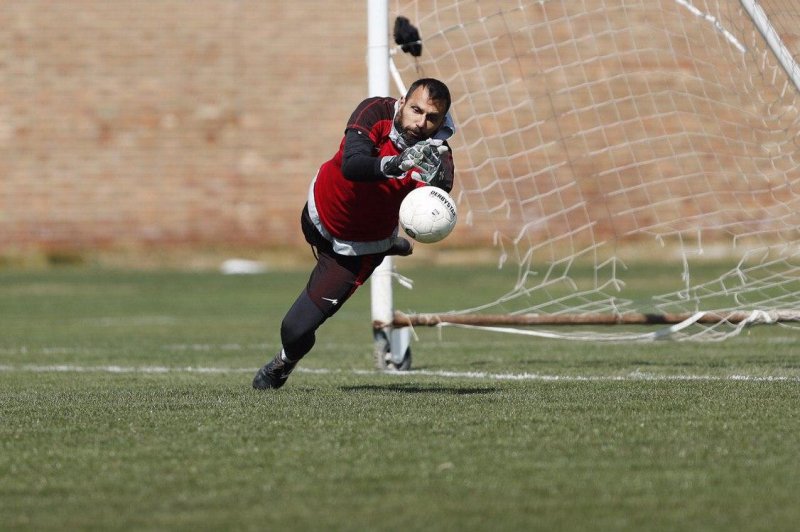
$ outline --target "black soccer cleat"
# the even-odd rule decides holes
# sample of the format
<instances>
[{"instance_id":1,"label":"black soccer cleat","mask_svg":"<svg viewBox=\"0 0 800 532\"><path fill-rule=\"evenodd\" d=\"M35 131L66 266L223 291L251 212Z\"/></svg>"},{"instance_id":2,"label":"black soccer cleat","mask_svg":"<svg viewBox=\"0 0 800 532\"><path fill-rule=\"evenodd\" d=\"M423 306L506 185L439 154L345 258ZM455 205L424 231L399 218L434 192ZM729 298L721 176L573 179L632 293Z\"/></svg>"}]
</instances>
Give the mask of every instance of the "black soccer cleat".
<instances>
[{"instance_id":1,"label":"black soccer cleat","mask_svg":"<svg viewBox=\"0 0 800 532\"><path fill-rule=\"evenodd\" d=\"M285 362L282 358L279 352L274 359L258 370L253 381L253 388L258 389L277 389L284 385L286 381L296 365L296 362Z\"/></svg>"}]
</instances>

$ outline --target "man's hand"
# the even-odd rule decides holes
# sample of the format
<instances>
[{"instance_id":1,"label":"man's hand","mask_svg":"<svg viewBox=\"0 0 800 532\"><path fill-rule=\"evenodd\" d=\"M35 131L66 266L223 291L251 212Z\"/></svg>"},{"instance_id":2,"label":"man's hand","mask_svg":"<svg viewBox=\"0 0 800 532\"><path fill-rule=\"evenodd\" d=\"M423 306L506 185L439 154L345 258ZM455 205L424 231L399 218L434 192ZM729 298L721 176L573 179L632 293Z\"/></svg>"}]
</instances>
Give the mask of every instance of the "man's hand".
<instances>
[{"instance_id":1,"label":"man's hand","mask_svg":"<svg viewBox=\"0 0 800 532\"><path fill-rule=\"evenodd\" d=\"M434 178L441 165L441 154L448 150L441 140L428 139L421 141L406 149L400 155L384 157L381 162L381 170L385 176L392 178L402 178L408 170L412 170L412 177L417 180L427 182Z\"/></svg>"},{"instance_id":2,"label":"man's hand","mask_svg":"<svg viewBox=\"0 0 800 532\"><path fill-rule=\"evenodd\" d=\"M381 169L385 176L392 178L402 178L408 170L414 168L424 160L424 150L425 146L428 141L423 141L407 148L397 156L388 156L383 158L381 162Z\"/></svg>"},{"instance_id":3,"label":"man's hand","mask_svg":"<svg viewBox=\"0 0 800 532\"><path fill-rule=\"evenodd\" d=\"M451 151L441 154L441 166L436 174L428 184L442 189L448 192L452 191L454 179L454 163Z\"/></svg>"},{"instance_id":4,"label":"man's hand","mask_svg":"<svg viewBox=\"0 0 800 532\"><path fill-rule=\"evenodd\" d=\"M436 179L442 168L442 155L448 152L448 147L440 140L424 140L424 144L421 149L422 153L422 160L416 164L417 171L412 171L412 178L429 184ZM416 145L418 147L422 142Z\"/></svg>"}]
</instances>

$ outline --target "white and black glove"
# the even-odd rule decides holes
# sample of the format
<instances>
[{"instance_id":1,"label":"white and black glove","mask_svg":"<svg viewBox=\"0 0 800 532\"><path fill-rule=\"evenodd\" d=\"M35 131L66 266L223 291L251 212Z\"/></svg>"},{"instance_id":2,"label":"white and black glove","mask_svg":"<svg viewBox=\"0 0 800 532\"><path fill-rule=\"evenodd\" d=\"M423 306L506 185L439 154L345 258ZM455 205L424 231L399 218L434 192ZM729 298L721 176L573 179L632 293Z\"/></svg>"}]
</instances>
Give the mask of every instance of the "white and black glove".
<instances>
[{"instance_id":1,"label":"white and black glove","mask_svg":"<svg viewBox=\"0 0 800 532\"><path fill-rule=\"evenodd\" d=\"M407 148L401 154L394 156L387 156L382 158L381 163L381 171L386 177L393 178L400 178L404 177L406 172L417 166L424 158L423 150L424 146L423 141Z\"/></svg>"},{"instance_id":2,"label":"white and black glove","mask_svg":"<svg viewBox=\"0 0 800 532\"><path fill-rule=\"evenodd\" d=\"M416 165L418 171L412 172L412 178L416 180L431 184L441 172L443 162L442 157L449 150L442 140L432 139L424 142L426 143L422 148L422 161Z\"/></svg>"},{"instance_id":3,"label":"white and black glove","mask_svg":"<svg viewBox=\"0 0 800 532\"><path fill-rule=\"evenodd\" d=\"M441 159L441 164L439 169L435 176L428 182L428 184L442 189L448 192L452 191L454 180L454 162L452 152L448 151L440 155Z\"/></svg>"},{"instance_id":4,"label":"white and black glove","mask_svg":"<svg viewBox=\"0 0 800 532\"><path fill-rule=\"evenodd\" d=\"M381 171L388 178L403 178L406 172L412 169L412 178L428 183L435 177L441 167L441 154L448 150L441 140L428 139L417 143L406 149L400 154L396 156L386 156L381 161Z\"/></svg>"}]
</instances>

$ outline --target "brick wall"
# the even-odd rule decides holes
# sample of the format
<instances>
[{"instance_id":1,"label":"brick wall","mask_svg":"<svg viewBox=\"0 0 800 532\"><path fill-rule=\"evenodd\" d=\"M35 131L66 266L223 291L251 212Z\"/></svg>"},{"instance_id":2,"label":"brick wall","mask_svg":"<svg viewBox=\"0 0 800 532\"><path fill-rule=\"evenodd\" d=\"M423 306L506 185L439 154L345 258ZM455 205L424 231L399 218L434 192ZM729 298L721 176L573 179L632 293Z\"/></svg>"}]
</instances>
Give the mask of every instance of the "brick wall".
<instances>
[{"instance_id":1,"label":"brick wall","mask_svg":"<svg viewBox=\"0 0 800 532\"><path fill-rule=\"evenodd\" d=\"M297 221L309 181L321 162L334 154L351 108L366 95L366 0L279 2L257 0L6 0L0 4L0 254L33 249L77 250L234 244L263 250L301 245ZM741 16L738 1L722 2L715 16L748 47L744 55L731 46L715 25L676 2L607 2L602 10L582 2L520 2L463 2L432 17L426 1L401 0L391 3L421 26L429 55L419 64L398 58L406 76L433 75L451 82L462 131L458 141L473 150L456 154L464 210L483 220L471 227L462 222L444 247L491 242L498 227L511 239L518 235L518 218L547 220L547 224L529 224L530 240L615 238L637 228L651 232L693 230L707 200L729 232L739 223L762 227L761 213L795 220L798 116L794 89L780 82L784 72L764 62L760 38ZM496 29L507 34L486 46L485 32ZM501 195L521 195L525 201L507 207ZM490 89L504 77L513 81L505 91ZM476 60L481 53L501 60L496 64ZM481 43L474 49L461 48L467 39ZM527 146L518 156L504 158L520 145ZM744 62L746 77L733 79ZM467 97L466 84L479 88ZM661 52L675 47L676 58ZM508 11L499 18L497 5Z\"/></svg>"},{"instance_id":2,"label":"brick wall","mask_svg":"<svg viewBox=\"0 0 800 532\"><path fill-rule=\"evenodd\" d=\"M8 0L0 4L0 243L4 250L35 247L76 249L151 244L196 243L206 245L227 242L261 246L288 246L298 243L297 220L309 180L320 163L336 150L346 119L354 105L366 95L366 12L364 0L283 2L199 0L71 0L67 2Z\"/></svg>"}]
</instances>

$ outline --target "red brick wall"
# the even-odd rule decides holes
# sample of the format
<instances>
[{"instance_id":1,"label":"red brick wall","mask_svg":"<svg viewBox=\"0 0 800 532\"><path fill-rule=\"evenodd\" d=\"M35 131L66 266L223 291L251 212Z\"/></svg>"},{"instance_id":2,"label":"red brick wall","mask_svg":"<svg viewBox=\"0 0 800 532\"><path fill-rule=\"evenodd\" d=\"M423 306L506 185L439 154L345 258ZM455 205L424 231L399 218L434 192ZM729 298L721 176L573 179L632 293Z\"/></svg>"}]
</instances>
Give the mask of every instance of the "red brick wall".
<instances>
[{"instance_id":1,"label":"red brick wall","mask_svg":"<svg viewBox=\"0 0 800 532\"><path fill-rule=\"evenodd\" d=\"M298 243L297 220L308 182L320 163L335 151L351 108L367 94L365 53L367 16L365 0L281 2L254 0L69 0L8 0L0 4L0 242L3 250L50 247L74 249L148 244L195 243L210 245L226 242L282 247Z\"/></svg>"}]
</instances>

